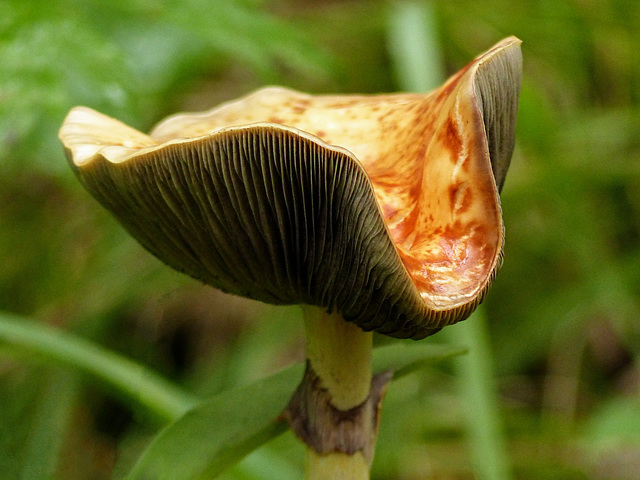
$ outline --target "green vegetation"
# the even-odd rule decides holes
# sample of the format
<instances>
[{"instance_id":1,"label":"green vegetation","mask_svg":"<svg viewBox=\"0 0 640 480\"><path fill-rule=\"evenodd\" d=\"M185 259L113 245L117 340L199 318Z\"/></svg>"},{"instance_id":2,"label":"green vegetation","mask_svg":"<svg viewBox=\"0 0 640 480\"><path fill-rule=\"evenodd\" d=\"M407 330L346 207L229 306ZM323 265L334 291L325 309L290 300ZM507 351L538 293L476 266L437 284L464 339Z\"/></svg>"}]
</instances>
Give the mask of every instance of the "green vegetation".
<instances>
[{"instance_id":1,"label":"green vegetation","mask_svg":"<svg viewBox=\"0 0 640 480\"><path fill-rule=\"evenodd\" d=\"M83 103L145 130L173 111L205 109L269 83L315 92L374 92L429 88L504 36L515 35L522 39L525 68L516 151L502 196L507 236L505 261L480 316L417 344L377 338L379 365L407 366L388 388L372 479L470 479L472 474L518 479L636 479L640 449L640 66L640 4L631 0L518 2L465 0L408 5L389 1L296 2L288 0L54 2L6 0L0 3L0 467L3 478L116 479L143 474L182 445L220 454L211 460L187 451L183 475L201 461L206 474L221 470L224 480L301 478L304 450L279 423L263 423L288 398L277 385L295 384L295 369L275 373L303 359L302 323L297 309L271 307L225 296L176 273L142 250L79 185L67 165L56 132L70 107ZM206 443L220 421L236 445ZM447 360L461 350L442 343L465 344L472 354ZM235 433L230 418L244 418L248 428ZM258 391L270 399L259 404L244 403ZM229 404L241 405L248 417L237 417L239 407L223 415ZM184 417L180 412L200 399L204 402ZM423 50L426 62L411 60Z\"/></svg>"}]
</instances>

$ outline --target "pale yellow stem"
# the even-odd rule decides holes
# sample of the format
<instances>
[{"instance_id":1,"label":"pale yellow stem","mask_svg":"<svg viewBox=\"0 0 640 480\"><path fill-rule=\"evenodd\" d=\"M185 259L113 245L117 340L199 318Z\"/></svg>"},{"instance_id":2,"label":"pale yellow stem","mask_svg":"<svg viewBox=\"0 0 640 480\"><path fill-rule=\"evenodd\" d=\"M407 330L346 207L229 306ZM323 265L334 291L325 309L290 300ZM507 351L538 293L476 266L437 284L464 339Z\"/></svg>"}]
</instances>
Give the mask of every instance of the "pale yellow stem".
<instances>
[{"instance_id":1,"label":"pale yellow stem","mask_svg":"<svg viewBox=\"0 0 640 480\"><path fill-rule=\"evenodd\" d=\"M318 307L305 306L304 310L307 344L307 358L313 370L320 380L322 387L327 390L332 405L339 410L345 411L361 405L368 399L371 391L372 365L372 332L365 332L356 325L346 321L337 313L330 314ZM306 480L369 480L370 462L359 451L352 455L339 452L321 454L307 446Z\"/></svg>"},{"instance_id":2,"label":"pale yellow stem","mask_svg":"<svg viewBox=\"0 0 640 480\"><path fill-rule=\"evenodd\" d=\"M308 306L303 306L304 311L307 345L306 355L317 376L321 379L322 385L329 392L333 406L341 410L348 410L361 404L368 398L371 386L372 368L372 333L364 331L355 324L345 321L341 315L337 313L328 314L323 308Z\"/></svg>"},{"instance_id":3,"label":"pale yellow stem","mask_svg":"<svg viewBox=\"0 0 640 480\"><path fill-rule=\"evenodd\" d=\"M370 467L367 461L359 451L353 455L348 455L344 453L334 452L327 454L319 454L309 448L307 449L306 472L306 480L369 480L369 476Z\"/></svg>"}]
</instances>

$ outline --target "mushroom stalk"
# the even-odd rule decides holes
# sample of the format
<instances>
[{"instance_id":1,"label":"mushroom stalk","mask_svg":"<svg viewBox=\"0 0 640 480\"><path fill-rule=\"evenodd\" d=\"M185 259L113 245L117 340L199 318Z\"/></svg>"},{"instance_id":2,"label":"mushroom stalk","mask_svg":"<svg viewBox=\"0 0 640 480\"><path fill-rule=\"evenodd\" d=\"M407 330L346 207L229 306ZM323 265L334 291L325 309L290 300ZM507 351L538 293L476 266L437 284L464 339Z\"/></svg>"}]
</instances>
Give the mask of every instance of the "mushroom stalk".
<instances>
[{"instance_id":1,"label":"mushroom stalk","mask_svg":"<svg viewBox=\"0 0 640 480\"><path fill-rule=\"evenodd\" d=\"M316 479L357 480L368 479L377 433L378 414L383 394L391 375L387 373L372 377L372 334L347 321L338 313L329 313L318 307L305 306L304 311L307 345L307 368L304 377L287 410L287 416L293 430L307 446L306 479Z\"/></svg>"},{"instance_id":2,"label":"mushroom stalk","mask_svg":"<svg viewBox=\"0 0 640 480\"><path fill-rule=\"evenodd\" d=\"M370 480L370 474L369 476L370 465L360 452L350 455L339 452L334 452L327 454L319 454L311 448L307 448L307 458L305 468L306 471L305 480Z\"/></svg>"},{"instance_id":3,"label":"mushroom stalk","mask_svg":"<svg viewBox=\"0 0 640 480\"><path fill-rule=\"evenodd\" d=\"M345 321L340 313L328 313L324 308L309 306L303 306L306 337L306 355L311 367L319 378L323 387L330 395L332 405L340 410L349 410L361 404L368 398L371 386L372 368L372 332L365 332L355 324Z\"/></svg>"}]
</instances>

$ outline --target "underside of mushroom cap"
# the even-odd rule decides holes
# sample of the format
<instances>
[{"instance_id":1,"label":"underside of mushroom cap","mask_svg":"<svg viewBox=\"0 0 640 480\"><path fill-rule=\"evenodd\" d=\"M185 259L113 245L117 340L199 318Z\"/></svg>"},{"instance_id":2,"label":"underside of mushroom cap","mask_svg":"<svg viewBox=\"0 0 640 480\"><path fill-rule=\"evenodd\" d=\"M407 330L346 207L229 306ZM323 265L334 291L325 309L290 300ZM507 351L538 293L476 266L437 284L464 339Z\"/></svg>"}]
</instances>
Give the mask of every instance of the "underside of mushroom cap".
<instances>
[{"instance_id":1,"label":"underside of mushroom cap","mask_svg":"<svg viewBox=\"0 0 640 480\"><path fill-rule=\"evenodd\" d=\"M501 262L503 234L498 188L502 185L511 155L520 82L521 60L518 39L508 38L471 63L437 90L426 95L408 94L362 96L312 96L277 87L268 88L205 113L176 115L162 122L148 136L83 106L72 109L59 133L73 169L86 187L144 247L174 268L222 290L271 303L306 303L337 311L361 327L398 337L421 338L468 316L484 296Z\"/></svg>"}]
</instances>

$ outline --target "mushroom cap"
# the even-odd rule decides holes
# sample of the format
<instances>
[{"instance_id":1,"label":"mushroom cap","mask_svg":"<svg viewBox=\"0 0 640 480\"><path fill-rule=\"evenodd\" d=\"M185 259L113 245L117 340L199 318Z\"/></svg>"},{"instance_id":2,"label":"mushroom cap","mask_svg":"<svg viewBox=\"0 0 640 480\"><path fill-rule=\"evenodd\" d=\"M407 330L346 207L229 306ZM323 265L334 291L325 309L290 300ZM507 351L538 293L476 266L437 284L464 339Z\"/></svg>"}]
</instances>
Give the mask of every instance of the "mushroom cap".
<instances>
[{"instance_id":1,"label":"mushroom cap","mask_svg":"<svg viewBox=\"0 0 640 480\"><path fill-rule=\"evenodd\" d=\"M520 41L512 36L497 44L429 94L342 95L313 96L278 87L269 87L204 113L176 115L162 121L148 136L84 106L71 109L59 133L72 169L86 188L146 249L174 268L224 291L275 304L310 304L337 311L362 328L397 337L422 338L469 316L485 295L501 263L504 237L499 194L512 155L522 64Z\"/></svg>"}]
</instances>

